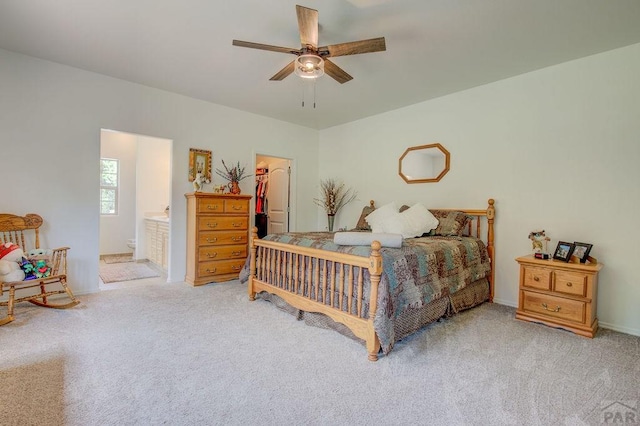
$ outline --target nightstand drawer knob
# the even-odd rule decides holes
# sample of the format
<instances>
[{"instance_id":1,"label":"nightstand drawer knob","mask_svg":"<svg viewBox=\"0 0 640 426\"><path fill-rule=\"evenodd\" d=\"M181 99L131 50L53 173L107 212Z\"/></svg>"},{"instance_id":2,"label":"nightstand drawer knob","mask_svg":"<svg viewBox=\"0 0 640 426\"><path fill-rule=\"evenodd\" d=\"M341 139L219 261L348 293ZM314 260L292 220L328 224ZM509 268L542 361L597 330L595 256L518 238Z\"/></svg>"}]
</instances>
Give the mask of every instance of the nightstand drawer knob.
<instances>
[{"instance_id":1,"label":"nightstand drawer knob","mask_svg":"<svg viewBox=\"0 0 640 426\"><path fill-rule=\"evenodd\" d=\"M218 224L216 223L209 223L208 221L207 225L209 228L213 228L217 227Z\"/></svg>"},{"instance_id":2,"label":"nightstand drawer knob","mask_svg":"<svg viewBox=\"0 0 640 426\"><path fill-rule=\"evenodd\" d=\"M207 267L206 272L211 273L215 273L217 270L217 268L213 268L213 270L212 270L208 268Z\"/></svg>"},{"instance_id":3,"label":"nightstand drawer knob","mask_svg":"<svg viewBox=\"0 0 640 426\"><path fill-rule=\"evenodd\" d=\"M549 309L547 304L545 303L540 304L542 305L543 309L544 309L551 312L559 312L561 308L560 306L556 306L555 310L553 310Z\"/></svg>"},{"instance_id":4,"label":"nightstand drawer knob","mask_svg":"<svg viewBox=\"0 0 640 426\"><path fill-rule=\"evenodd\" d=\"M541 279L537 276L534 276L534 281L539 282L540 280Z\"/></svg>"},{"instance_id":5,"label":"nightstand drawer knob","mask_svg":"<svg viewBox=\"0 0 640 426\"><path fill-rule=\"evenodd\" d=\"M216 205L207 205L207 209L212 210L217 210L218 206Z\"/></svg>"},{"instance_id":6,"label":"nightstand drawer knob","mask_svg":"<svg viewBox=\"0 0 640 426\"><path fill-rule=\"evenodd\" d=\"M566 285L568 287L572 287L572 283L571 282L567 282Z\"/></svg>"},{"instance_id":7,"label":"nightstand drawer knob","mask_svg":"<svg viewBox=\"0 0 640 426\"><path fill-rule=\"evenodd\" d=\"M215 258L217 256L217 252L213 252L215 253L208 253L205 255L209 258Z\"/></svg>"},{"instance_id":8,"label":"nightstand drawer knob","mask_svg":"<svg viewBox=\"0 0 640 426\"><path fill-rule=\"evenodd\" d=\"M207 236L206 241L209 243L213 243L217 242L217 237L215 237L212 239L208 237Z\"/></svg>"}]
</instances>

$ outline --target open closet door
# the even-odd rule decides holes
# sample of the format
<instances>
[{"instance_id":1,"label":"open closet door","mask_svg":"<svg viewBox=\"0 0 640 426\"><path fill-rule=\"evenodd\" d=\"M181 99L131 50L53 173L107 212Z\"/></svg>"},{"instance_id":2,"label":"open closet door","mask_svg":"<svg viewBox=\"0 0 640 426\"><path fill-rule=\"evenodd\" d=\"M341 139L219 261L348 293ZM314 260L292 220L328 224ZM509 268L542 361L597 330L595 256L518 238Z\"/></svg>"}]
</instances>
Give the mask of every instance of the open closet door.
<instances>
[{"instance_id":1,"label":"open closet door","mask_svg":"<svg viewBox=\"0 0 640 426\"><path fill-rule=\"evenodd\" d=\"M269 163L269 185L267 209L268 217L268 234L288 232L289 228L289 191L290 165L288 159L274 161Z\"/></svg>"}]
</instances>

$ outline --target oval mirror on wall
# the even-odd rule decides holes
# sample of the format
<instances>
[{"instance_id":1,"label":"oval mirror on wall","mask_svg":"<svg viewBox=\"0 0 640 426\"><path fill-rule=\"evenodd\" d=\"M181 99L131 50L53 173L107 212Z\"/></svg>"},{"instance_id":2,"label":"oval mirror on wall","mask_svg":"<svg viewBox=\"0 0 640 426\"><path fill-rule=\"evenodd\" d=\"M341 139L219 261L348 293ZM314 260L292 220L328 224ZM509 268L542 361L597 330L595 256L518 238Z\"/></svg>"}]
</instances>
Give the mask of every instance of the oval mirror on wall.
<instances>
[{"instance_id":1,"label":"oval mirror on wall","mask_svg":"<svg viewBox=\"0 0 640 426\"><path fill-rule=\"evenodd\" d=\"M399 159L399 175L408 183L419 183L438 182L449 171L450 163L450 153L439 143L411 147L407 149Z\"/></svg>"}]
</instances>

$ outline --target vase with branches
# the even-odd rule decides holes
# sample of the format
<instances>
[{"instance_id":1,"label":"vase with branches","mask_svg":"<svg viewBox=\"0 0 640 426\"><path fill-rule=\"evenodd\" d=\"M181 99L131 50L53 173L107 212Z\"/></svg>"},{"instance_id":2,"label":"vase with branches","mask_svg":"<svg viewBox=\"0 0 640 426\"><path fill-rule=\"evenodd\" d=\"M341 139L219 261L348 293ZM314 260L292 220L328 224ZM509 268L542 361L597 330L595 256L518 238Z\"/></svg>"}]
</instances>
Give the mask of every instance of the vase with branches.
<instances>
[{"instance_id":1,"label":"vase with branches","mask_svg":"<svg viewBox=\"0 0 640 426\"><path fill-rule=\"evenodd\" d=\"M321 198L315 198L314 201L317 205L323 208L327 214L328 218L329 231L333 231L333 227L335 216L340 209L355 199L357 195L357 192L350 188L345 187L345 184L334 179L322 179L320 184L321 190Z\"/></svg>"},{"instance_id":2,"label":"vase with branches","mask_svg":"<svg viewBox=\"0 0 640 426\"><path fill-rule=\"evenodd\" d=\"M237 164L230 167L222 160L222 164L225 170L216 168L216 174L223 178L229 182L228 186L231 193L234 194L240 194L239 182L242 180L251 176L251 174L246 174L246 166L241 167L239 161Z\"/></svg>"}]
</instances>

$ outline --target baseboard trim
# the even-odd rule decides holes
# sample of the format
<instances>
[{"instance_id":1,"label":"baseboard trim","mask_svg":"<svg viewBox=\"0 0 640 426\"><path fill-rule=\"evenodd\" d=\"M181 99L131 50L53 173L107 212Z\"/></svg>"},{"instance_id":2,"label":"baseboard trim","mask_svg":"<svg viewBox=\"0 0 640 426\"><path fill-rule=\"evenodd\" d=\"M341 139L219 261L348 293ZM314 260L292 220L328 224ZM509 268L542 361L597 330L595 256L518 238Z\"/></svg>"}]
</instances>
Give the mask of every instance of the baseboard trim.
<instances>
[{"instance_id":1,"label":"baseboard trim","mask_svg":"<svg viewBox=\"0 0 640 426\"><path fill-rule=\"evenodd\" d=\"M494 303L498 304L512 307L517 308L517 303L514 304L513 302L507 300L494 298L493 301Z\"/></svg>"},{"instance_id":2,"label":"baseboard trim","mask_svg":"<svg viewBox=\"0 0 640 426\"><path fill-rule=\"evenodd\" d=\"M605 322L599 321L599 324L600 328L604 328L615 331L636 336L640 336L640 329L631 328L617 325Z\"/></svg>"}]
</instances>

